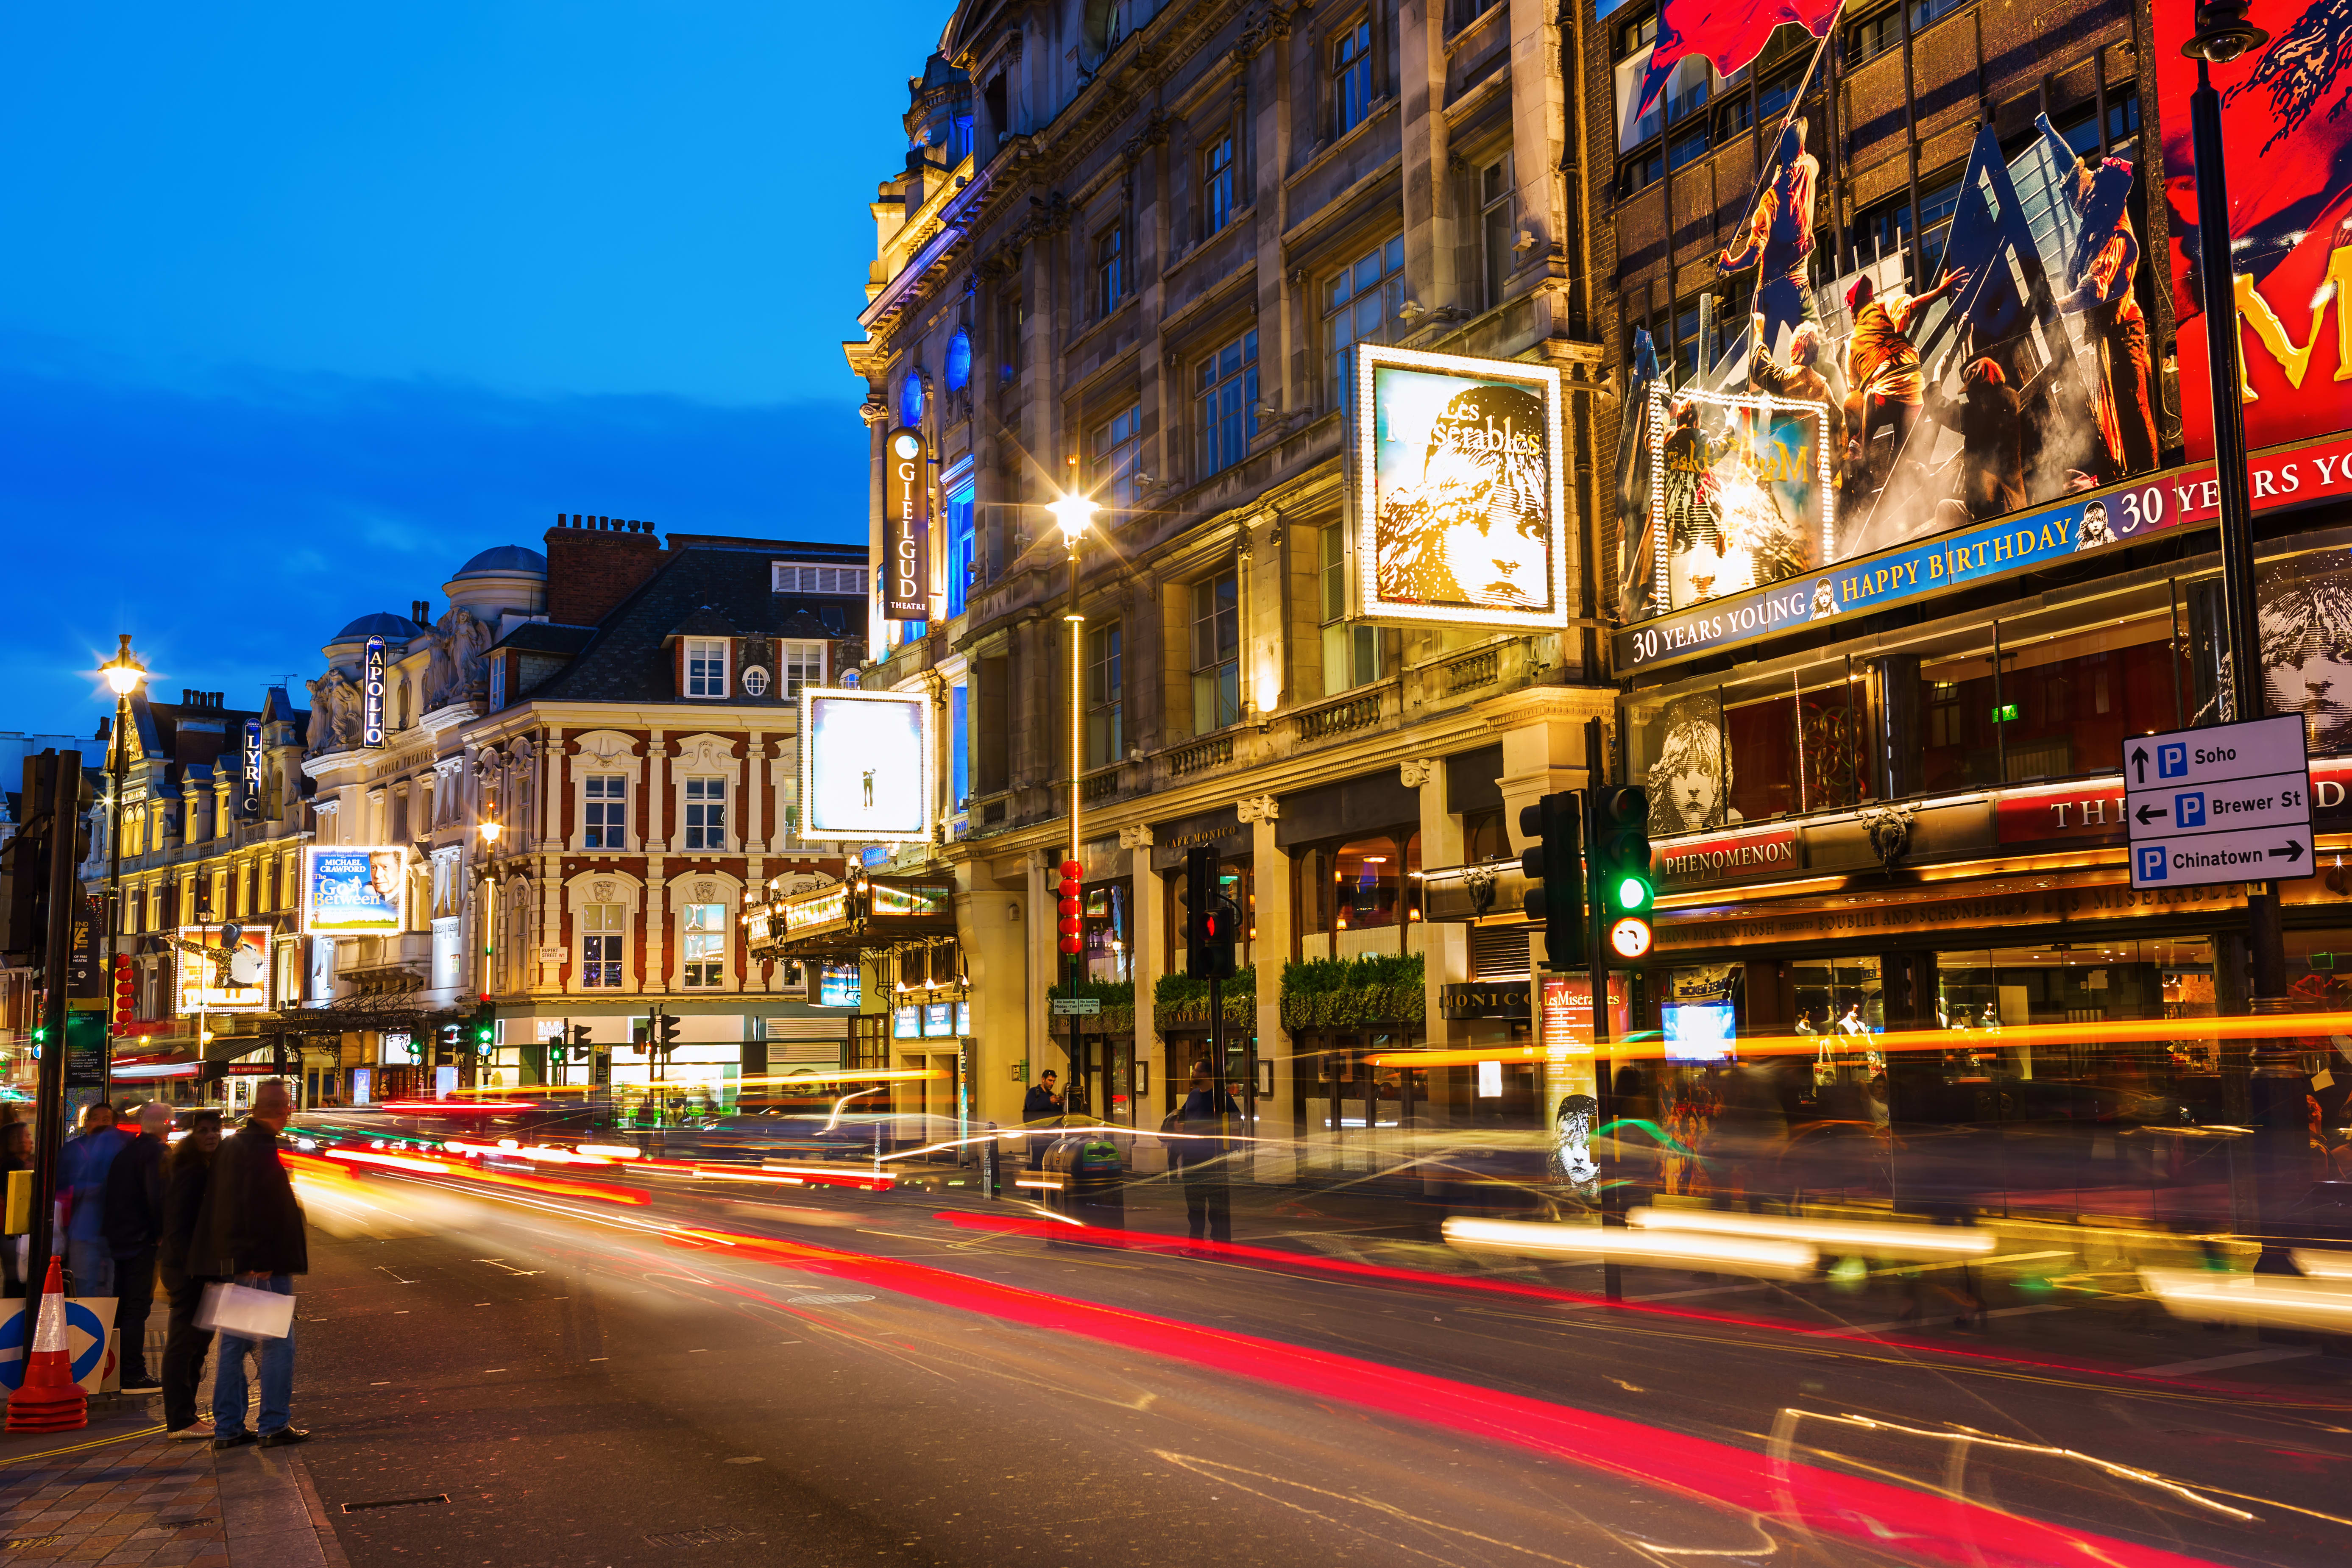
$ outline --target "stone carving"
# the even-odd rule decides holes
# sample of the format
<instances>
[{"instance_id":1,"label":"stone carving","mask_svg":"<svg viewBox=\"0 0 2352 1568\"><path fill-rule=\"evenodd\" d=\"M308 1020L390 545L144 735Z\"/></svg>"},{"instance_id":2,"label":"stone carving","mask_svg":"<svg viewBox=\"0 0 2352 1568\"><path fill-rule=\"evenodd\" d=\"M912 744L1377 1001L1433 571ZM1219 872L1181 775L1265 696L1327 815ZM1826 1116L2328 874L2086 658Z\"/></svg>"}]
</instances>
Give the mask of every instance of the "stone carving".
<instances>
[{"instance_id":1,"label":"stone carving","mask_svg":"<svg viewBox=\"0 0 2352 1568\"><path fill-rule=\"evenodd\" d=\"M1128 850L1150 847L1153 842L1152 830L1149 825L1133 825L1118 829L1118 841L1120 848Z\"/></svg>"},{"instance_id":2,"label":"stone carving","mask_svg":"<svg viewBox=\"0 0 2352 1568\"><path fill-rule=\"evenodd\" d=\"M307 683L311 695L310 721L307 739L307 753L314 755L356 747L362 740L361 695L356 686L340 671L330 668L320 679Z\"/></svg>"},{"instance_id":3,"label":"stone carving","mask_svg":"<svg viewBox=\"0 0 2352 1568\"><path fill-rule=\"evenodd\" d=\"M1860 815L1865 826L1870 845L1884 868L1890 871L1907 855L1913 819L1913 810L1906 805L1883 808L1864 808Z\"/></svg>"},{"instance_id":4,"label":"stone carving","mask_svg":"<svg viewBox=\"0 0 2352 1568\"><path fill-rule=\"evenodd\" d=\"M1408 789L1420 789L1437 775L1439 765L1435 759L1414 759L1400 763L1399 773L1401 784Z\"/></svg>"},{"instance_id":5,"label":"stone carving","mask_svg":"<svg viewBox=\"0 0 2352 1568\"><path fill-rule=\"evenodd\" d=\"M1279 800L1270 794L1253 797L1242 797L1235 802L1236 817L1241 824L1270 823L1279 819Z\"/></svg>"},{"instance_id":6,"label":"stone carving","mask_svg":"<svg viewBox=\"0 0 2352 1568\"><path fill-rule=\"evenodd\" d=\"M487 691L487 652L495 639L491 628L462 605L453 606L437 624L427 675L425 709L430 711Z\"/></svg>"},{"instance_id":7,"label":"stone carving","mask_svg":"<svg viewBox=\"0 0 2352 1568\"><path fill-rule=\"evenodd\" d=\"M601 903L608 903L614 900L616 894L616 883L606 880L600 880L592 885L594 901Z\"/></svg>"},{"instance_id":8,"label":"stone carving","mask_svg":"<svg viewBox=\"0 0 2352 1568\"><path fill-rule=\"evenodd\" d=\"M706 903L716 900L719 897L718 884L709 880L699 880L695 885L695 897L697 901Z\"/></svg>"}]
</instances>

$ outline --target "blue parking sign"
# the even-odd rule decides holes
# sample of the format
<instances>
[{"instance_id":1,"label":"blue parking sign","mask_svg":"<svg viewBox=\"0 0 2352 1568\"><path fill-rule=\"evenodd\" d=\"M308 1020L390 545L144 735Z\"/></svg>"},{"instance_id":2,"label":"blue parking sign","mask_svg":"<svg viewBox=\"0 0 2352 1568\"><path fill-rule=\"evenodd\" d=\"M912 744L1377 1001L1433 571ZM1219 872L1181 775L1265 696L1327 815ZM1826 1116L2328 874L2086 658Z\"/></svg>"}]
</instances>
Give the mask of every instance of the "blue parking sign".
<instances>
[{"instance_id":1,"label":"blue parking sign","mask_svg":"<svg viewBox=\"0 0 2352 1568\"><path fill-rule=\"evenodd\" d=\"M2139 877L2142 881L2167 879L2168 870L2166 848L2162 844L2139 847L2136 851L2139 864Z\"/></svg>"},{"instance_id":2,"label":"blue parking sign","mask_svg":"<svg viewBox=\"0 0 2352 1568\"><path fill-rule=\"evenodd\" d=\"M2204 792L2178 794L2175 797L2175 826L2183 829L2204 826L2206 819L2206 799Z\"/></svg>"},{"instance_id":3,"label":"blue parking sign","mask_svg":"<svg viewBox=\"0 0 2352 1568\"><path fill-rule=\"evenodd\" d=\"M2158 751L2158 778L2180 777L2188 773L2188 745L2184 742L2168 742L2160 744Z\"/></svg>"}]
</instances>

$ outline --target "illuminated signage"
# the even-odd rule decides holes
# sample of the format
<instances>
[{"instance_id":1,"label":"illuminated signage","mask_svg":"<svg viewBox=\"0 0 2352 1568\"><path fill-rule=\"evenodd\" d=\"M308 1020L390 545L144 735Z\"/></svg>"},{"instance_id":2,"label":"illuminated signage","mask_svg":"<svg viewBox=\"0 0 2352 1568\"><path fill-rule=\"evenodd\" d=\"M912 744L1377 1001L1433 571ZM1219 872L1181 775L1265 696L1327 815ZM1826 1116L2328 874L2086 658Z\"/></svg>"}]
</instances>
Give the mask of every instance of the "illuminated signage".
<instances>
[{"instance_id":1,"label":"illuminated signage","mask_svg":"<svg viewBox=\"0 0 2352 1568\"><path fill-rule=\"evenodd\" d=\"M802 695L803 838L882 843L927 841L930 835L931 763L930 701L920 692L855 691L805 688Z\"/></svg>"},{"instance_id":2,"label":"illuminated signage","mask_svg":"<svg viewBox=\"0 0 2352 1568\"><path fill-rule=\"evenodd\" d=\"M928 621L931 611L928 554L929 505L929 468L919 433L904 426L886 437L885 519L886 522L885 618L904 621Z\"/></svg>"},{"instance_id":3,"label":"illuminated signage","mask_svg":"<svg viewBox=\"0 0 2352 1568\"><path fill-rule=\"evenodd\" d=\"M1566 513L1560 380L1556 368L1365 344L1355 347L1353 526L1347 564L1353 613L1362 618L1556 631L1568 624Z\"/></svg>"},{"instance_id":4,"label":"illuminated signage","mask_svg":"<svg viewBox=\"0 0 2352 1568\"><path fill-rule=\"evenodd\" d=\"M362 741L366 747L382 747L385 737L385 681L386 643L381 637L371 637L365 645L362 687Z\"/></svg>"},{"instance_id":5,"label":"illuminated signage","mask_svg":"<svg viewBox=\"0 0 2352 1568\"><path fill-rule=\"evenodd\" d=\"M261 812L262 755L261 726L257 720L245 723L241 776L242 784L239 815L248 819L258 817Z\"/></svg>"},{"instance_id":6,"label":"illuminated signage","mask_svg":"<svg viewBox=\"0 0 2352 1568\"><path fill-rule=\"evenodd\" d=\"M922 1034L927 1037L950 1037L955 1034L955 1011L953 1003L934 1003L923 1005Z\"/></svg>"},{"instance_id":7,"label":"illuminated signage","mask_svg":"<svg viewBox=\"0 0 2352 1568\"><path fill-rule=\"evenodd\" d=\"M816 929L847 923L849 890L845 884L839 884L797 899L780 907L787 938Z\"/></svg>"},{"instance_id":8,"label":"illuminated signage","mask_svg":"<svg viewBox=\"0 0 2352 1568\"><path fill-rule=\"evenodd\" d=\"M857 1008L861 1004L860 972L855 964L825 964L820 973L818 1006Z\"/></svg>"},{"instance_id":9,"label":"illuminated signage","mask_svg":"<svg viewBox=\"0 0 2352 1568\"><path fill-rule=\"evenodd\" d=\"M920 1009L913 1005L894 1008L892 1015L892 1037L898 1039L916 1039L921 1037Z\"/></svg>"},{"instance_id":10,"label":"illuminated signage","mask_svg":"<svg viewBox=\"0 0 2352 1568\"><path fill-rule=\"evenodd\" d=\"M405 930L404 895L407 878L407 851L400 847L304 847L302 929L305 933L338 935L395 935Z\"/></svg>"},{"instance_id":11,"label":"illuminated signage","mask_svg":"<svg viewBox=\"0 0 2352 1568\"><path fill-rule=\"evenodd\" d=\"M175 1013L183 1017L205 1014L257 1013L268 1010L268 928L230 925L185 925L177 930L175 976Z\"/></svg>"},{"instance_id":12,"label":"illuminated signage","mask_svg":"<svg viewBox=\"0 0 2352 1568\"><path fill-rule=\"evenodd\" d=\"M1825 405L1759 395L1681 393L1670 406L1665 387L1653 386L1650 410L1651 527L1655 602L1679 609L1737 591L1815 573L1837 557L1832 447Z\"/></svg>"}]
</instances>

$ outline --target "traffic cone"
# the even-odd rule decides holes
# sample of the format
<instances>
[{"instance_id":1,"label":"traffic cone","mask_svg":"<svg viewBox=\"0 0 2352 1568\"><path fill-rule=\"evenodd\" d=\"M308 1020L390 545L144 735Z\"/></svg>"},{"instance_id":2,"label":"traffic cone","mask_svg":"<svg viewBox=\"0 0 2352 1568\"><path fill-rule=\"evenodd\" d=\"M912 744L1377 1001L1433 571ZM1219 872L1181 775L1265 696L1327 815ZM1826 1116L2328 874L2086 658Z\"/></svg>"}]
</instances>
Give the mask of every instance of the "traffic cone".
<instances>
[{"instance_id":1,"label":"traffic cone","mask_svg":"<svg viewBox=\"0 0 2352 1568\"><path fill-rule=\"evenodd\" d=\"M59 1260L50 1258L45 1287L38 1302L38 1318L22 1383L8 1400L6 1430L44 1432L79 1429L87 1426L87 1394L74 1377L66 1345L65 1301Z\"/></svg>"}]
</instances>

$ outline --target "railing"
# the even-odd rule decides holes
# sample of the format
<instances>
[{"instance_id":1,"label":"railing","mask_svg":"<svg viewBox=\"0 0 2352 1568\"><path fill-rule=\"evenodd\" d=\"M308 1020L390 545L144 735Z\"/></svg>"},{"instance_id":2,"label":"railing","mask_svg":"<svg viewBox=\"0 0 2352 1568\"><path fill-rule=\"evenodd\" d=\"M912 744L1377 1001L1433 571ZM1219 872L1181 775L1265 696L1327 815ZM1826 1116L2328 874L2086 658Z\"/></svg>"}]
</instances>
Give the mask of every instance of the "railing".
<instances>
[{"instance_id":1,"label":"railing","mask_svg":"<svg viewBox=\"0 0 2352 1568\"><path fill-rule=\"evenodd\" d=\"M1080 799L1082 804L1092 805L1111 799L1119 793L1121 770L1118 763L1080 777Z\"/></svg>"},{"instance_id":2,"label":"railing","mask_svg":"<svg viewBox=\"0 0 2352 1568\"><path fill-rule=\"evenodd\" d=\"M1500 664L1499 648L1488 647L1443 666L1445 694L1449 697L1494 683L1498 679Z\"/></svg>"},{"instance_id":3,"label":"railing","mask_svg":"<svg viewBox=\"0 0 2352 1568\"><path fill-rule=\"evenodd\" d=\"M1310 743L1377 725L1381 716L1381 694L1378 689L1295 715L1297 740L1302 743Z\"/></svg>"},{"instance_id":4,"label":"railing","mask_svg":"<svg viewBox=\"0 0 2352 1568\"><path fill-rule=\"evenodd\" d=\"M1166 752L1166 767L1171 777L1181 777L1231 764L1234 752L1234 741L1231 733L1208 736Z\"/></svg>"}]
</instances>

